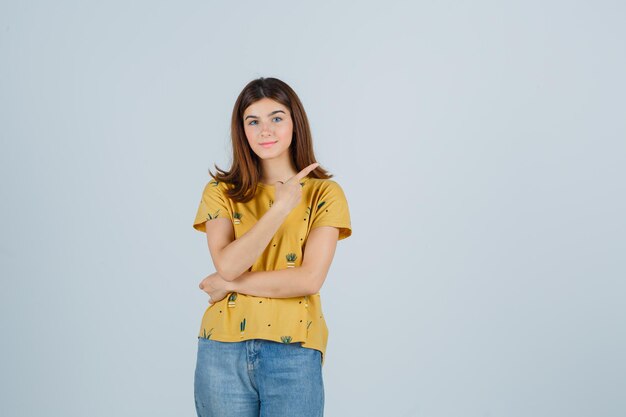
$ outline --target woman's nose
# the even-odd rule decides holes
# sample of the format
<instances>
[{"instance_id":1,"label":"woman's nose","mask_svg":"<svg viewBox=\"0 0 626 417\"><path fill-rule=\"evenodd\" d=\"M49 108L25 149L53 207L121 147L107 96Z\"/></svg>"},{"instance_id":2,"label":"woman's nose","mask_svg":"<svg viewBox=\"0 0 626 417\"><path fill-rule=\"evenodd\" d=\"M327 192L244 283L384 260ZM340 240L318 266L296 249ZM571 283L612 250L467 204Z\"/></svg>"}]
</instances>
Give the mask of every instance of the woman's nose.
<instances>
[{"instance_id":1,"label":"woman's nose","mask_svg":"<svg viewBox=\"0 0 626 417\"><path fill-rule=\"evenodd\" d=\"M261 130L262 132L266 132L271 133L271 125L268 123L262 123L261 126Z\"/></svg>"}]
</instances>

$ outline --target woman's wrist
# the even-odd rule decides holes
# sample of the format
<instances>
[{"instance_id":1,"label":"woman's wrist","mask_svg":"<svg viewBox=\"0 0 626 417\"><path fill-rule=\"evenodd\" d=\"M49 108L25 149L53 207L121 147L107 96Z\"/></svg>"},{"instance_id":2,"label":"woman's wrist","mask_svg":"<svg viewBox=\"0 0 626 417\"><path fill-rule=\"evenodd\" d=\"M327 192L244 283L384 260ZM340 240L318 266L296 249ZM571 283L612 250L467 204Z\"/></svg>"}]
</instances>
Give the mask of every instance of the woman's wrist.
<instances>
[{"instance_id":1,"label":"woman's wrist","mask_svg":"<svg viewBox=\"0 0 626 417\"><path fill-rule=\"evenodd\" d=\"M286 218L290 213L291 211L284 203L278 202L274 202L270 208L269 210L272 211L278 211L282 216Z\"/></svg>"}]
</instances>

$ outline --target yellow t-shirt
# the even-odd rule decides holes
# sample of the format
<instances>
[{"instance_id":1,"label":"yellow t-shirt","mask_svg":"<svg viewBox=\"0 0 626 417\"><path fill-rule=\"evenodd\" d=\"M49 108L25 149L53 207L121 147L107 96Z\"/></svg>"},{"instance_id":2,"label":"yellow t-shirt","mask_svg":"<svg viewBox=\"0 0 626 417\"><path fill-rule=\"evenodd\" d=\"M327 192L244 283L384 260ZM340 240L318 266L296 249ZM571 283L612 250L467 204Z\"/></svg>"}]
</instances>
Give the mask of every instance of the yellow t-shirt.
<instances>
[{"instance_id":1,"label":"yellow t-shirt","mask_svg":"<svg viewBox=\"0 0 626 417\"><path fill-rule=\"evenodd\" d=\"M223 299L207 307L203 317L198 337L210 338L217 341L233 342L259 338L285 343L303 342L301 346L320 350L323 365L328 336L328 330L324 319L319 291L316 295L287 298L277 298L259 297L233 292ZM339 229L339 241L352 235L348 204L344 192L338 183L330 179L311 178L307 176L300 180L303 193L299 204L288 215L262 254L251 267L249 271L266 271L300 267L309 231L317 226L333 226ZM275 186L258 183L254 198L246 203L238 203L228 198L225 192L227 185L212 178L205 186L193 226L196 230L205 232L205 222L218 218L229 218L232 222L236 239L245 234L269 209L274 202Z\"/></svg>"}]
</instances>

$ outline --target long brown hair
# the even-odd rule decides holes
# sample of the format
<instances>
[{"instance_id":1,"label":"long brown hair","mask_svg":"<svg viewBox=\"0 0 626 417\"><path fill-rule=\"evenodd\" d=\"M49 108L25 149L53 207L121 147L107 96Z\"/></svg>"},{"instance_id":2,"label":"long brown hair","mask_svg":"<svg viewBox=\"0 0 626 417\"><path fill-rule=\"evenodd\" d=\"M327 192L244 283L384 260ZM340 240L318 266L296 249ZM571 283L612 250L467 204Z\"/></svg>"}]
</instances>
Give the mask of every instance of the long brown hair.
<instances>
[{"instance_id":1,"label":"long brown hair","mask_svg":"<svg viewBox=\"0 0 626 417\"><path fill-rule=\"evenodd\" d=\"M259 181L261 177L261 166L260 159L251 149L246 137L243 124L243 115L246 107L263 98L269 98L280 103L289 109L293 123L293 135L289 150L292 162L298 172L316 161L312 144L312 137L307 116L300 99L291 87L279 79L261 77L248 83L240 93L234 105L231 122L231 134L233 155L230 171L225 171L214 165L218 172L214 175L209 168L209 174L216 180L231 184L230 188L227 192L228 197L238 202L246 202L253 198ZM308 174L312 178L328 179L334 176L319 166Z\"/></svg>"}]
</instances>

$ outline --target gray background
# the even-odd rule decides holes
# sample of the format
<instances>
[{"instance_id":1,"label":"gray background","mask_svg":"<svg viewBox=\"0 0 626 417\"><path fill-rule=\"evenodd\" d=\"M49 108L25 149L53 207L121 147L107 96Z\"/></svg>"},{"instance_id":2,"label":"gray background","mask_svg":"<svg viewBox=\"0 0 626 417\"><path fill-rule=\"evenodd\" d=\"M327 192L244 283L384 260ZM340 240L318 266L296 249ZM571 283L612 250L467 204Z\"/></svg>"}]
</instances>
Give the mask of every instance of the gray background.
<instances>
[{"instance_id":1,"label":"gray background","mask_svg":"<svg viewBox=\"0 0 626 417\"><path fill-rule=\"evenodd\" d=\"M340 243L321 296L330 332L325 370L326 416L422 416L433 417L622 416L626 414L626 332L625 283L626 71L624 2L614 1L527 1L301 3L297 2L2 2L0 9L0 172L2 176L0 408L4 416L194 416L193 392L196 336L208 298L196 285L213 270L204 235L191 228L209 166L229 167L229 121L235 98L247 82L260 76L276 76L291 85L302 99L312 125L316 156L344 188L352 216L353 236Z\"/></svg>"}]
</instances>

